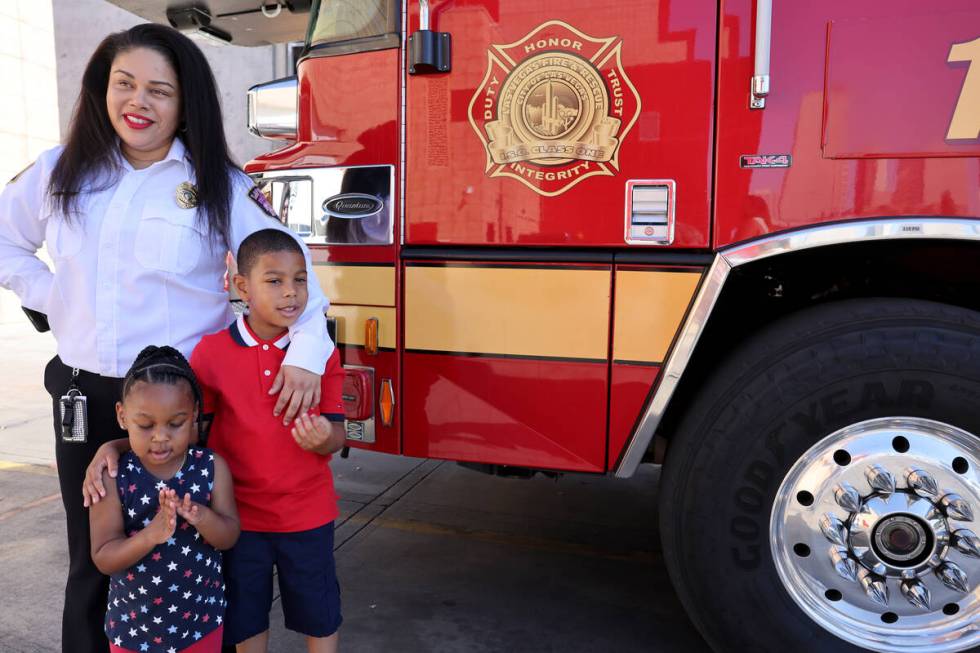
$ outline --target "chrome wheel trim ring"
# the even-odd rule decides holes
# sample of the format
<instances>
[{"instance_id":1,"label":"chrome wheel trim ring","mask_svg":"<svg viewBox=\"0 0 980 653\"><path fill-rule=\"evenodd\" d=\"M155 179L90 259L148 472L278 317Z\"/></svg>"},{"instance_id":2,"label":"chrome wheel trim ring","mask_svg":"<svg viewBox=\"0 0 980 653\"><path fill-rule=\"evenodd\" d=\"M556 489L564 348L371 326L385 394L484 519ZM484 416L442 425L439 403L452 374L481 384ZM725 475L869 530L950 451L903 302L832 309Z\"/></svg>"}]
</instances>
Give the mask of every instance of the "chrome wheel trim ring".
<instances>
[{"instance_id":1,"label":"chrome wheel trim ring","mask_svg":"<svg viewBox=\"0 0 980 653\"><path fill-rule=\"evenodd\" d=\"M980 527L980 441L976 436L954 426L923 418L895 417L873 419L847 426L815 443L791 468L778 489L770 520L770 544L773 560L783 586L804 613L834 635L860 647L875 651L950 653L980 645L980 542L974 534ZM864 548L878 524L900 522L909 515L927 529L933 540L926 544L930 555L924 560L896 563L881 551ZM889 475L895 489L889 492ZM924 594L929 607L922 605Z\"/></svg>"}]
</instances>

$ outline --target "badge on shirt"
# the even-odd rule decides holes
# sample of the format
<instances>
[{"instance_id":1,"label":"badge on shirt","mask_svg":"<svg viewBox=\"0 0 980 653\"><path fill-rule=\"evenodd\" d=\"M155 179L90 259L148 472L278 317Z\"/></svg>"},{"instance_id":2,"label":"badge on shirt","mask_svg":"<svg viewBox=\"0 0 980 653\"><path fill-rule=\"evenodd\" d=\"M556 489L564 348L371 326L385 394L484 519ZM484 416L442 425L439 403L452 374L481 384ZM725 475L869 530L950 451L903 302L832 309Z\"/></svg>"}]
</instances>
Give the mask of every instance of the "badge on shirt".
<instances>
[{"instance_id":1,"label":"badge on shirt","mask_svg":"<svg viewBox=\"0 0 980 653\"><path fill-rule=\"evenodd\" d=\"M198 191L196 187L188 181L184 181L179 184L176 190L176 201L179 207L183 209L190 209L198 206Z\"/></svg>"},{"instance_id":2,"label":"badge on shirt","mask_svg":"<svg viewBox=\"0 0 980 653\"><path fill-rule=\"evenodd\" d=\"M279 216L273 207L269 199L258 186L253 186L247 196L254 201L266 214L279 221Z\"/></svg>"}]
</instances>

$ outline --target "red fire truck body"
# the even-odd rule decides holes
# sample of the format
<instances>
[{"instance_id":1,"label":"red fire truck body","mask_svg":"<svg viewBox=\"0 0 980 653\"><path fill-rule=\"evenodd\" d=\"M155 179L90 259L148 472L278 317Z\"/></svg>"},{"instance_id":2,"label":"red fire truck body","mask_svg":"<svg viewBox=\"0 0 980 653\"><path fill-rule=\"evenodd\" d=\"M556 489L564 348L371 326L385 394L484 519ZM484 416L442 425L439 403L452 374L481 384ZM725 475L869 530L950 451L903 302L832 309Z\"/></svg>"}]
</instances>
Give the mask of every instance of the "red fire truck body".
<instances>
[{"instance_id":1,"label":"red fire truck body","mask_svg":"<svg viewBox=\"0 0 980 653\"><path fill-rule=\"evenodd\" d=\"M292 141L246 166L288 223L308 240L349 376L348 431L352 446L397 454L464 461L500 473L542 470L632 474L641 462L664 462L660 510L666 560L681 598L712 647L728 651L834 650L980 651L980 541L971 525L980 495L980 283L980 8L974 0L913 1L625 0L447 0L349 3L315 2L296 77L253 89L253 130ZM273 91L288 99L279 115L270 109ZM227 21L215 20L236 38L252 38Z\"/></svg>"},{"instance_id":2,"label":"red fire truck body","mask_svg":"<svg viewBox=\"0 0 980 653\"><path fill-rule=\"evenodd\" d=\"M953 43L969 43L978 36L977 10L971 1L945 3L942 16L917 8L919 4L827 2L778 7L773 18L773 90L763 111L749 109L747 95L752 72L753 2L653 2L638 0L597 7L591 2L432 2L431 12L440 32L452 34L452 72L439 75L406 75L398 48L327 57L309 56L299 64L298 138L294 144L250 162L249 173L329 166L392 165L405 185L394 197L396 241L386 246L340 245L312 248L338 316L346 362L376 368L378 378L392 378L399 410L391 427L376 425L375 449L396 453L536 468L590 471L614 471L661 371L668 350L711 259L709 253L767 236L841 221L899 216L976 217L980 212L977 186L980 139L945 139L970 63L946 61ZM606 65L606 80L617 79L627 99L617 168L578 160L575 184L515 179L547 168L514 164L492 177L479 121L511 65L496 48L511 43L521 57L541 47L583 56L582 48L616 50L616 65ZM670 245L632 249L623 241L626 180L666 178L676 183L675 232ZM363 356L363 322L369 314L380 319L381 353ZM786 167L749 168L739 162L746 155L791 160ZM378 283L385 284L384 297L365 300L357 294ZM418 30L418 5L408 6L408 35ZM671 259L659 252L699 253Z\"/></svg>"}]
</instances>

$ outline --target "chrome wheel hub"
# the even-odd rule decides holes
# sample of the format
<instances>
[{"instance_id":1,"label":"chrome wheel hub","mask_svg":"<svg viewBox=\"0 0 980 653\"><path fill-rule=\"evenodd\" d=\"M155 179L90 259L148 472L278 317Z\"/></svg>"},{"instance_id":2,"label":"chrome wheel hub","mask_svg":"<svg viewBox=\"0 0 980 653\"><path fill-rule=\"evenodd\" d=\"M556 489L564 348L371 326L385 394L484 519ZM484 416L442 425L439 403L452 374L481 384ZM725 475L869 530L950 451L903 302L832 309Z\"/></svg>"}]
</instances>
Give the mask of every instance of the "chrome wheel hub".
<instances>
[{"instance_id":1,"label":"chrome wheel hub","mask_svg":"<svg viewBox=\"0 0 980 653\"><path fill-rule=\"evenodd\" d=\"M980 509L980 442L976 436L946 424L921 418L882 418L854 424L824 438L803 455L790 470L779 488L770 521L770 541L776 569L786 590L804 612L834 634L858 646L877 651L956 652L980 645L980 631L975 625L980 616L980 540L974 532L974 509Z\"/></svg>"},{"instance_id":2,"label":"chrome wheel hub","mask_svg":"<svg viewBox=\"0 0 980 653\"><path fill-rule=\"evenodd\" d=\"M934 541L920 522L904 515L891 515L884 519L875 527L874 542L874 551L883 559L891 564L901 566L912 566L924 551L928 558L928 550ZM938 520L941 528L944 524L943 520Z\"/></svg>"},{"instance_id":3,"label":"chrome wheel hub","mask_svg":"<svg viewBox=\"0 0 980 653\"><path fill-rule=\"evenodd\" d=\"M945 515L934 502L899 490L887 497L872 495L863 502L858 512L851 515L848 542L852 555L867 569L883 577L907 578L916 577L940 564L948 553L949 527Z\"/></svg>"}]
</instances>

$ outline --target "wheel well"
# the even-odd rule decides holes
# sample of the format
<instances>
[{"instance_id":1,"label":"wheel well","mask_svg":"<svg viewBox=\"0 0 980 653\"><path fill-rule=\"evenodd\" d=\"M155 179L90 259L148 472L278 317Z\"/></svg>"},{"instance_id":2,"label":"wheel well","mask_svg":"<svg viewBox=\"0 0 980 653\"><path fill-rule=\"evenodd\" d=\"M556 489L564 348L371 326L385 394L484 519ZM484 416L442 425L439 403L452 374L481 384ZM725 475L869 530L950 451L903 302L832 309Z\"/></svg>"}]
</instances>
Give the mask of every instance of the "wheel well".
<instances>
[{"instance_id":1,"label":"wheel well","mask_svg":"<svg viewBox=\"0 0 980 653\"><path fill-rule=\"evenodd\" d=\"M816 248L777 256L743 265L731 271L703 333L647 452L646 459L661 462L664 448L699 389L701 383L722 360L746 339L781 317L816 304L860 297L896 297L926 299L980 311L980 243L969 241L949 241L905 240L856 243Z\"/></svg>"}]
</instances>

